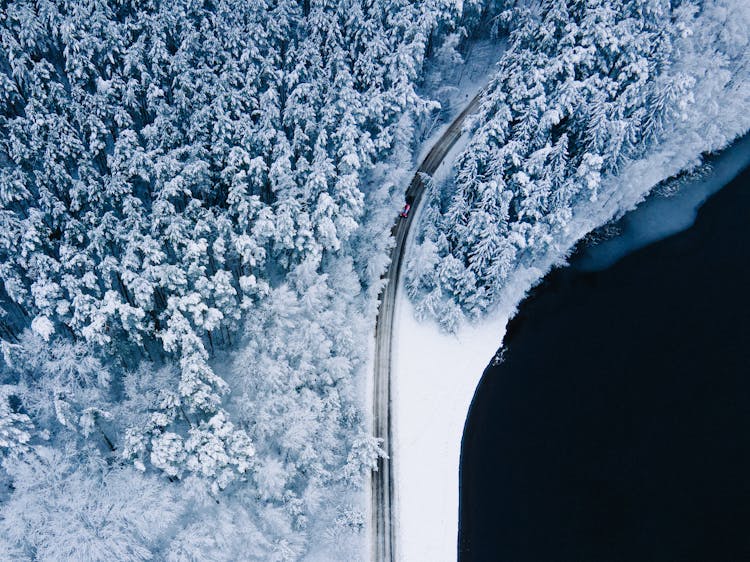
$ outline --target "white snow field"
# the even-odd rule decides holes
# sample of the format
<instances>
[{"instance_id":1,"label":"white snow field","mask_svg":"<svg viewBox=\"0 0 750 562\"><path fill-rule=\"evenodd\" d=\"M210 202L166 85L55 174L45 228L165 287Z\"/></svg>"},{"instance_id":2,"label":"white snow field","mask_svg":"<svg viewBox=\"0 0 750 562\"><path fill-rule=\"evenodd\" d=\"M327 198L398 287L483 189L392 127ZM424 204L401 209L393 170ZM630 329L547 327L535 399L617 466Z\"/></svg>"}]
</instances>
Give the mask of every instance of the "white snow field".
<instances>
[{"instance_id":1,"label":"white snow field","mask_svg":"<svg viewBox=\"0 0 750 562\"><path fill-rule=\"evenodd\" d=\"M479 379L501 341L509 314L500 312L479 326L465 329L457 337L440 333L436 324L429 322L420 323L415 320L411 304L403 296L399 299L393 368L395 432L394 449L399 558L404 561L455 561L457 540L458 486L459 453L465 418Z\"/></svg>"}]
</instances>

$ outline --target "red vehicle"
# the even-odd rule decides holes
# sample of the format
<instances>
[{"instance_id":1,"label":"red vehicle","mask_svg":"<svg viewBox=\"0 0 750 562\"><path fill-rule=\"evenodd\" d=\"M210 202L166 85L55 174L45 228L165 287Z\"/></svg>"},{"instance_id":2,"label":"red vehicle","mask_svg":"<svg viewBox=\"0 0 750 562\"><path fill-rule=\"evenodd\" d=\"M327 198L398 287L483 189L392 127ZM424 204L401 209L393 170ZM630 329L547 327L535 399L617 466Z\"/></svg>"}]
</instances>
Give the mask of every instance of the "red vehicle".
<instances>
[{"instance_id":1,"label":"red vehicle","mask_svg":"<svg viewBox=\"0 0 750 562\"><path fill-rule=\"evenodd\" d=\"M408 217L409 212L411 208L411 204L407 202L402 210L399 215L402 219Z\"/></svg>"}]
</instances>

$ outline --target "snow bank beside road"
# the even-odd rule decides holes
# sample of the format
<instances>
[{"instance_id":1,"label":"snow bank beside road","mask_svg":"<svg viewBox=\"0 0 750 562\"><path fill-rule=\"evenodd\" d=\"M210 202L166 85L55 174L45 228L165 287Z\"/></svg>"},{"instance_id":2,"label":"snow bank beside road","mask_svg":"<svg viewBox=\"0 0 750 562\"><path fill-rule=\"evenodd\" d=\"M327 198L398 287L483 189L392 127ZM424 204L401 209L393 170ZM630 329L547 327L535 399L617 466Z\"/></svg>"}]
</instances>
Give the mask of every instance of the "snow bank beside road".
<instances>
[{"instance_id":1,"label":"snow bank beside road","mask_svg":"<svg viewBox=\"0 0 750 562\"><path fill-rule=\"evenodd\" d=\"M434 322L419 323L414 317L414 309L401 290L396 317L397 326L394 347L393 370L395 431L394 452L397 492L399 558L404 561L428 560L433 562L456 561L458 502L458 482L460 446L466 414L483 371L493 356L504 333L508 315L499 313L479 326L465 329L457 336L442 334Z\"/></svg>"},{"instance_id":2,"label":"snow bank beside road","mask_svg":"<svg viewBox=\"0 0 750 562\"><path fill-rule=\"evenodd\" d=\"M455 335L444 334L433 321L418 322L403 286L399 287L394 333L392 370L394 433L394 449L399 558L403 561L452 562L456 561L458 520L458 481L461 440L466 417L476 388L486 366L490 363L504 336L506 325L525 293L543 274L541 270L528 270L517 274L516 281L506 292L506 298L493 313L476 325L465 326Z\"/></svg>"}]
</instances>

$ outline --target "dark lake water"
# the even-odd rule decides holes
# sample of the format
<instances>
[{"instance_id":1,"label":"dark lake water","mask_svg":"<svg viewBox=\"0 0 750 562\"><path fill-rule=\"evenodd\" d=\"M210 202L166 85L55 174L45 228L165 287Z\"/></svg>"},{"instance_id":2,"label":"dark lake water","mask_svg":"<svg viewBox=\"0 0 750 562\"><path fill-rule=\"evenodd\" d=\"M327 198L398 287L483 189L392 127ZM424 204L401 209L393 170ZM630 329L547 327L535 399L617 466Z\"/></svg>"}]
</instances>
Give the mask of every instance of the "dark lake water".
<instances>
[{"instance_id":1,"label":"dark lake water","mask_svg":"<svg viewBox=\"0 0 750 562\"><path fill-rule=\"evenodd\" d=\"M465 561L551 562L684 561L710 562L750 560L750 173L748 169L703 205L692 228L634 252L604 271L584 272L572 267L554 271L521 307L517 319L509 325L505 363L487 368L476 394L466 425L462 449L460 527L460 560Z\"/></svg>"}]
</instances>

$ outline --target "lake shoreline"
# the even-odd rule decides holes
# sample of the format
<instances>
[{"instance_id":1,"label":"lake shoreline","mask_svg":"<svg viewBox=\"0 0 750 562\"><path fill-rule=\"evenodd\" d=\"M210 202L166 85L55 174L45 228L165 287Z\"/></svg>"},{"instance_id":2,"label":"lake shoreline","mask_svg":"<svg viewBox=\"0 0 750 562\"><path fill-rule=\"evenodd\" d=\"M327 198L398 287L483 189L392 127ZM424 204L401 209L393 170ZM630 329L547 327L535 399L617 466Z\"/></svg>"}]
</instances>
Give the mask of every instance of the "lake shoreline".
<instances>
[{"instance_id":1,"label":"lake shoreline","mask_svg":"<svg viewBox=\"0 0 750 562\"><path fill-rule=\"evenodd\" d=\"M555 269L531 292L506 330L504 363L486 368L467 419L462 452L460 521L460 560L635 560L661 549L660 559L698 560L668 540L671 535L692 537L694 556L718 554L720 559L750 556L750 545L726 523L723 531L702 520L689 500L681 515L667 508L664 516L640 494L645 490L662 501L680 504L686 492L672 496L661 488L670 484L642 475L632 483L610 457L615 457L639 475L653 458L660 461L651 471L681 471L671 465L686 452L680 448L667 455L648 448L652 434L663 431L667 452L671 441L688 446L676 420L693 428L688 411L699 411L692 417L731 418L722 438L712 435L696 441L701 447L713 448L717 459L737 454L736 464L750 470L750 457L744 449L732 452L732 423L747 428L741 409L750 409L750 390L736 372L750 362L742 346L750 305L740 288L750 283L747 261L750 236L744 219L750 206L750 170L746 170L703 204L694 226L627 255L608 268L598 271L578 271L576 261L587 249L579 246L568 267ZM750 515L723 495L721 503L703 512L733 510L747 520ZM732 387L730 394L711 393L717 381ZM539 464L561 473L559 478L539 473ZM701 345L727 348L718 357ZM707 529L703 543L693 536L701 528ZM662 545L653 544L656 529L661 529ZM637 518L645 512L649 527L644 529ZM739 498L750 500L738 479ZM537 408L538 419L523 408ZM727 552L712 550L725 543ZM688 518L681 530L675 522ZM739 397L749 399L737 409ZM685 483L695 476L684 472Z\"/></svg>"}]
</instances>

